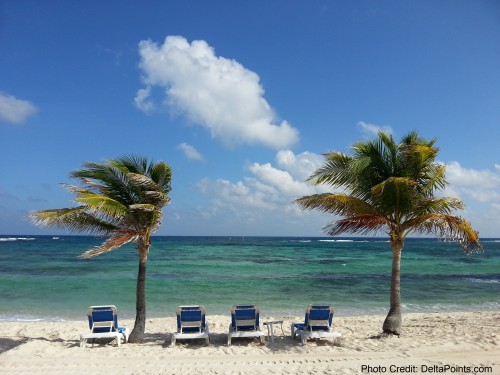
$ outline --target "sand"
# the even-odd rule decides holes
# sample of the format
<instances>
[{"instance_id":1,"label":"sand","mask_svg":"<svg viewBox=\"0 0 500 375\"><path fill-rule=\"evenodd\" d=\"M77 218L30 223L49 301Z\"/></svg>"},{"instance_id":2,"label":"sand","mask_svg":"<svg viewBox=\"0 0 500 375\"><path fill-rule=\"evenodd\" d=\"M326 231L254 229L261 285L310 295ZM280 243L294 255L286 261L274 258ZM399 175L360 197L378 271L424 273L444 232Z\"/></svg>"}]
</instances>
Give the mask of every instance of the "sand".
<instances>
[{"instance_id":1,"label":"sand","mask_svg":"<svg viewBox=\"0 0 500 375\"><path fill-rule=\"evenodd\" d=\"M266 341L266 345L261 345L257 339L234 339L231 346L226 345L229 316L207 316L211 333L211 345L207 347L200 341L179 341L175 348L170 347L171 334L175 329L175 318L148 319L144 344L124 344L120 347L102 342L83 348L79 347L79 335L88 332L88 326L84 320L67 322L0 322L0 375L17 374L105 374L109 375L146 374L352 374L384 373L425 374L443 373L447 374L480 373L500 374L500 312L485 312L429 313L404 315L404 331L400 337L380 337L383 316L351 317L335 317L335 328L344 337L335 344L325 340L310 340L305 347L290 338L290 322L300 322L301 318L263 317L261 321L283 319L284 335L278 327L274 343ZM119 323L132 329L133 321L125 320Z\"/></svg>"}]
</instances>

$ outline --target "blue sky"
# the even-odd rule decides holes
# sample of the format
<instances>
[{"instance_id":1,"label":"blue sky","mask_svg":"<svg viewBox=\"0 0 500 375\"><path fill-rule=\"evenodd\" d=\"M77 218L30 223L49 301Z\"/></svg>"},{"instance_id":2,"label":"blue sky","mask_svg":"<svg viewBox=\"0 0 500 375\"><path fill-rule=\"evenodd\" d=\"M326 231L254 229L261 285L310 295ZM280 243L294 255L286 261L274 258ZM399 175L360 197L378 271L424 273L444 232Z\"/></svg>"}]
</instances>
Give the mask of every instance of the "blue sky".
<instances>
[{"instance_id":1,"label":"blue sky","mask_svg":"<svg viewBox=\"0 0 500 375\"><path fill-rule=\"evenodd\" d=\"M301 211L291 200L302 195L325 191L303 182L322 162L322 153L333 150L347 152L354 141L370 138L381 128L393 133L397 140L413 128L426 138L438 138L439 161L446 164L449 186L443 194L460 197L467 206L462 213L484 237L500 236L500 68L500 3L496 1L146 1L29 1L4 0L0 4L0 234L50 234L55 230L33 227L25 217L33 210L73 206L72 196L60 186L85 161L99 161L127 154L138 154L168 162L173 170L171 203L164 211L165 219L158 235L321 235L320 228L333 218L328 215Z\"/></svg>"}]
</instances>

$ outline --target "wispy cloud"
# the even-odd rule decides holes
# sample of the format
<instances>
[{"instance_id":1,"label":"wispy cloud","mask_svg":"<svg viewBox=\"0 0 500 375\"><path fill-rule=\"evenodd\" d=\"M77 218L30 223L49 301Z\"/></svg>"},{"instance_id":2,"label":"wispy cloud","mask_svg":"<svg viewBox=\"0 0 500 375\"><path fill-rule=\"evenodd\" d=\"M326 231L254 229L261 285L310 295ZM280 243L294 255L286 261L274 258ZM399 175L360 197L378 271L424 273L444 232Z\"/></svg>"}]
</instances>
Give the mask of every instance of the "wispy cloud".
<instances>
[{"instance_id":1,"label":"wispy cloud","mask_svg":"<svg viewBox=\"0 0 500 375\"><path fill-rule=\"evenodd\" d=\"M178 147L185 155L188 159L198 161L203 161L204 159L203 155L194 147L186 143L181 143Z\"/></svg>"},{"instance_id":2,"label":"wispy cloud","mask_svg":"<svg viewBox=\"0 0 500 375\"><path fill-rule=\"evenodd\" d=\"M3 92L0 92L0 119L10 123L16 124L20 124L25 122L27 118L33 115L37 112L37 109L34 105L27 101L19 99L11 95L7 94Z\"/></svg>"},{"instance_id":3,"label":"wispy cloud","mask_svg":"<svg viewBox=\"0 0 500 375\"><path fill-rule=\"evenodd\" d=\"M366 139L367 138L371 138L369 139L376 137L379 132L382 131L389 134L393 134L393 129L389 126L382 126L361 121L356 124Z\"/></svg>"},{"instance_id":4,"label":"wispy cloud","mask_svg":"<svg viewBox=\"0 0 500 375\"><path fill-rule=\"evenodd\" d=\"M276 149L288 148L298 140L298 130L285 121L278 121L275 113L264 97L264 92L257 74L247 69L237 61L216 55L213 48L201 39L190 43L182 36L168 36L163 44L159 45L151 41L140 41L139 52L141 57L140 68L143 74L144 88L138 91L135 100L136 105L140 110L149 111L155 106L151 88L158 87L164 90L166 97L162 102L166 103L172 111L183 114L193 123L207 128L213 137L230 146L241 144L259 144Z\"/></svg>"}]
</instances>

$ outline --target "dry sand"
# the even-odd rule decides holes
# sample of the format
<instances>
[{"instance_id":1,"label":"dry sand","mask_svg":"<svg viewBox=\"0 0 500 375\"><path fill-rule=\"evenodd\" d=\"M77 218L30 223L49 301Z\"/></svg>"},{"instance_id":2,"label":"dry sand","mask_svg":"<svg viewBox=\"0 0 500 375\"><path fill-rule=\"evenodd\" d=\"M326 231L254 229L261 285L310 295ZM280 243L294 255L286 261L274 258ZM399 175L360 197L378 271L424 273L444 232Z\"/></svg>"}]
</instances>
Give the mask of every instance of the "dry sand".
<instances>
[{"instance_id":1,"label":"dry sand","mask_svg":"<svg viewBox=\"0 0 500 375\"><path fill-rule=\"evenodd\" d=\"M207 316L211 334L211 344L208 348L199 341L179 341L175 348L169 347L171 334L175 329L175 318L149 319L146 328L145 342L141 344L124 344L120 347L102 342L83 348L79 348L79 335L88 331L88 324L84 321L43 323L39 322L0 322L0 375L37 374L105 374L109 375L146 374L357 374L379 373L444 374L485 373L500 374L500 312L469 312L463 313L404 314L404 331L401 337L380 337L383 316L355 317L335 317L336 330L342 334L342 339L334 345L326 340L310 340L305 347L290 338L290 322L300 322L302 318L263 317L262 321L279 319L284 321L284 337L278 327L274 343L259 344L257 339L234 339L231 346L226 346L226 335L230 316ZM132 329L134 322L125 320L119 323Z\"/></svg>"}]
</instances>

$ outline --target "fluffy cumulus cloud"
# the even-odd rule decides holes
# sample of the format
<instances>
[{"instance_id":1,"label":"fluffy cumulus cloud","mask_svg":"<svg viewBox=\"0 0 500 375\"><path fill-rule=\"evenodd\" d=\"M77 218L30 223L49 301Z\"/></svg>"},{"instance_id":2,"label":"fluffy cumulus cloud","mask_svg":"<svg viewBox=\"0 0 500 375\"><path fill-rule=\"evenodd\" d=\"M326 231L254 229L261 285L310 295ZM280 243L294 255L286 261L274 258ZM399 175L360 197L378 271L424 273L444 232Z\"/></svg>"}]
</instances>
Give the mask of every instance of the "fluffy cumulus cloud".
<instances>
[{"instance_id":1,"label":"fluffy cumulus cloud","mask_svg":"<svg viewBox=\"0 0 500 375\"><path fill-rule=\"evenodd\" d=\"M167 97L162 100L173 112L184 114L193 123L207 128L213 137L230 146L241 144L260 144L277 149L287 148L298 140L298 131L286 121L278 121L273 110L264 97L264 91L260 83L259 76L236 61L216 55L213 48L204 41L198 40L190 43L182 36L168 36L162 45L149 41L140 41L139 52L141 57L140 66L145 87L137 92L135 103L138 108L147 112L153 110L156 106L152 91L156 88L162 89Z\"/></svg>"},{"instance_id":2,"label":"fluffy cumulus cloud","mask_svg":"<svg viewBox=\"0 0 500 375\"><path fill-rule=\"evenodd\" d=\"M197 189L211 199L211 204L200 209L198 214L208 220L219 222L226 220L227 224L244 226L251 223L260 223L259 228L273 228L274 233L279 233L280 226L287 228L287 233L297 231L297 235L307 232L309 235L320 234L319 229L333 218L331 216L314 211L303 211L292 201L300 196L331 191L327 186L314 186L306 182L307 177L324 163L324 156L307 152L296 154L288 150L282 150L277 153L275 163L253 163L248 166L248 175L238 181L204 179L198 183ZM447 179L450 185L440 194L462 198L466 206L465 211L455 213L470 220L474 228L478 229L482 237L498 236L498 229L500 225L500 172L496 166L489 170L478 170L466 168L456 162L446 163L447 171Z\"/></svg>"},{"instance_id":3,"label":"fluffy cumulus cloud","mask_svg":"<svg viewBox=\"0 0 500 375\"><path fill-rule=\"evenodd\" d=\"M320 193L327 191L325 187L312 185L304 180L325 161L322 156L307 152L297 155L290 151L278 151L276 158L279 168L269 163L253 163L247 168L251 175L246 177L242 181L233 182L223 179L215 180L203 179L197 186L199 191L212 197L219 207L224 206L235 208L240 207L271 210L295 213L300 212L294 208L293 200L304 195Z\"/></svg>"},{"instance_id":4,"label":"fluffy cumulus cloud","mask_svg":"<svg viewBox=\"0 0 500 375\"><path fill-rule=\"evenodd\" d=\"M27 118L35 114L37 110L35 106L29 102L24 100L18 99L15 97L2 92L0 92L0 120L15 124L20 124L25 122Z\"/></svg>"},{"instance_id":5,"label":"fluffy cumulus cloud","mask_svg":"<svg viewBox=\"0 0 500 375\"><path fill-rule=\"evenodd\" d=\"M198 161L203 161L204 159L203 155L194 147L186 143L181 143L178 147L185 155L188 159Z\"/></svg>"},{"instance_id":6,"label":"fluffy cumulus cloud","mask_svg":"<svg viewBox=\"0 0 500 375\"><path fill-rule=\"evenodd\" d=\"M317 169L325 162L325 156L313 153L307 151L297 155L289 150L281 150L276 154L276 159L278 166L290 173L297 180L304 181Z\"/></svg>"},{"instance_id":7,"label":"fluffy cumulus cloud","mask_svg":"<svg viewBox=\"0 0 500 375\"><path fill-rule=\"evenodd\" d=\"M500 228L500 171L496 165L491 169L478 170L464 167L459 162L454 161L445 164L446 168L446 177L449 184L443 193L446 196L452 196L460 198L465 204L465 211L458 214L465 217L470 220L474 228L479 230L481 237L498 237L498 228Z\"/></svg>"},{"instance_id":8,"label":"fluffy cumulus cloud","mask_svg":"<svg viewBox=\"0 0 500 375\"><path fill-rule=\"evenodd\" d=\"M452 162L447 164L446 165L446 176L451 188L457 194L464 198L480 202L500 203L500 171L496 170L477 170L463 167L457 162Z\"/></svg>"}]
</instances>

